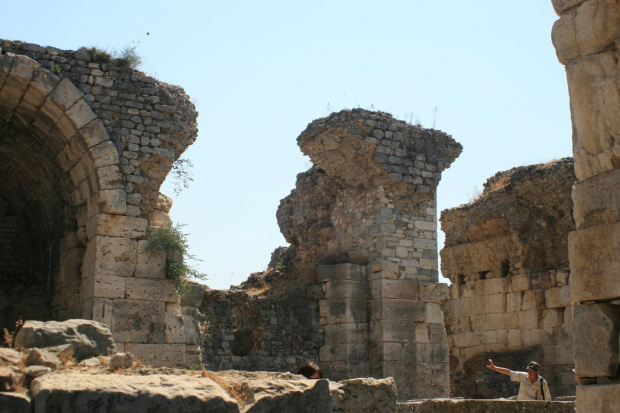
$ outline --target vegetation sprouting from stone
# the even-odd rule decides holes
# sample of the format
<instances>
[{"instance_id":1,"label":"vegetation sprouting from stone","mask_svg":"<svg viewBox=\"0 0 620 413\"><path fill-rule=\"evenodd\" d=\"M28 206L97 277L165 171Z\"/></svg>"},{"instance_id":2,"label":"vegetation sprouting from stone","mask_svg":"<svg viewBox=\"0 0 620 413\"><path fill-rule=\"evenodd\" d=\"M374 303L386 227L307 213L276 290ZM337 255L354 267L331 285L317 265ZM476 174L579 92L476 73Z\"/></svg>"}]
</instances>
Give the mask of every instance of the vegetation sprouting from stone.
<instances>
[{"instance_id":1,"label":"vegetation sprouting from stone","mask_svg":"<svg viewBox=\"0 0 620 413\"><path fill-rule=\"evenodd\" d=\"M193 265L187 263L188 260L194 261L198 259L189 253L187 233L182 232L183 224L174 224L170 222L159 227L155 227L147 232L147 237L148 243L144 250L152 255L160 253L165 253L166 257L165 268L166 277L175 281L175 287L178 294L182 297L187 291L189 287L187 280L189 277L201 280L207 280L207 275L199 272Z\"/></svg>"},{"instance_id":2,"label":"vegetation sprouting from stone","mask_svg":"<svg viewBox=\"0 0 620 413\"><path fill-rule=\"evenodd\" d=\"M179 159L173 163L172 171L174 184L174 191L177 196L185 189L189 188L190 182L194 181L193 175L189 168L191 168L195 165L188 159Z\"/></svg>"},{"instance_id":3,"label":"vegetation sprouting from stone","mask_svg":"<svg viewBox=\"0 0 620 413\"><path fill-rule=\"evenodd\" d=\"M88 53L89 51L91 61L98 63L109 63L112 59L112 58L111 54L106 51L95 46L92 47L88 49Z\"/></svg>"},{"instance_id":4,"label":"vegetation sprouting from stone","mask_svg":"<svg viewBox=\"0 0 620 413\"><path fill-rule=\"evenodd\" d=\"M120 68L129 68L135 70L139 68L142 62L142 57L136 52L137 46L125 46L114 60L114 64Z\"/></svg>"}]
</instances>

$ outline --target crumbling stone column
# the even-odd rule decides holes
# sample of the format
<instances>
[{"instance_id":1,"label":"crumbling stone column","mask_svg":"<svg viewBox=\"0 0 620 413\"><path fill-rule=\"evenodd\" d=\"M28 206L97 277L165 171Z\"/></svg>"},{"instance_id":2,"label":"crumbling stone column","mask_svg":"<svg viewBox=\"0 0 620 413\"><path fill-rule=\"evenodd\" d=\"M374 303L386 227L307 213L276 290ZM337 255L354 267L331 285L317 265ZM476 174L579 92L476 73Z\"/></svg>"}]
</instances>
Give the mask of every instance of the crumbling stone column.
<instances>
[{"instance_id":1,"label":"crumbling stone column","mask_svg":"<svg viewBox=\"0 0 620 413\"><path fill-rule=\"evenodd\" d=\"M577 389L577 410L581 412L596 412L620 410L620 385L618 381L618 338L619 334L618 307L620 296L620 159L620 103L618 77L618 34L620 30L620 5L618 1L596 0L552 0L553 5L560 18L553 26L552 38L559 61L566 66L573 127L573 151L578 182L573 191L577 229L569 236L569 256L572 275L572 296L574 319L575 367L584 384Z\"/></svg>"},{"instance_id":2,"label":"crumbling stone column","mask_svg":"<svg viewBox=\"0 0 620 413\"><path fill-rule=\"evenodd\" d=\"M305 282L321 281L327 298L320 302L321 323L325 325L325 345L321 350L321 360L327 372L337 379L350 378L367 370L372 377L395 377L401 399L444 396L449 394L447 341L440 305L448 290L436 284L438 277L437 258L436 189L442 173L461 152L461 146L443 132L415 127L394 119L388 114L355 109L342 111L312 122L297 140L302 150L316 166L298 177L296 188L279 206L278 219L282 232L296 252L292 266ZM371 363L360 362L367 353Z\"/></svg>"}]
</instances>

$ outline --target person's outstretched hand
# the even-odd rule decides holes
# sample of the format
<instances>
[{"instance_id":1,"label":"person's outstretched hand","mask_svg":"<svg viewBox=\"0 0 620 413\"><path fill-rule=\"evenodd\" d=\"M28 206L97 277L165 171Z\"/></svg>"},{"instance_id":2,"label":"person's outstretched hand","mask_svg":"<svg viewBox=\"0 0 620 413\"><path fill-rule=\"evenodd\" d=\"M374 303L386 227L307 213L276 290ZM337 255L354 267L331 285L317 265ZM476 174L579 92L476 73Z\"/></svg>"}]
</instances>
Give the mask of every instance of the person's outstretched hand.
<instances>
[{"instance_id":1,"label":"person's outstretched hand","mask_svg":"<svg viewBox=\"0 0 620 413\"><path fill-rule=\"evenodd\" d=\"M494 370L495 368L494 364L491 358L490 360L489 358L488 363L489 361L489 365L485 366L489 369Z\"/></svg>"}]
</instances>

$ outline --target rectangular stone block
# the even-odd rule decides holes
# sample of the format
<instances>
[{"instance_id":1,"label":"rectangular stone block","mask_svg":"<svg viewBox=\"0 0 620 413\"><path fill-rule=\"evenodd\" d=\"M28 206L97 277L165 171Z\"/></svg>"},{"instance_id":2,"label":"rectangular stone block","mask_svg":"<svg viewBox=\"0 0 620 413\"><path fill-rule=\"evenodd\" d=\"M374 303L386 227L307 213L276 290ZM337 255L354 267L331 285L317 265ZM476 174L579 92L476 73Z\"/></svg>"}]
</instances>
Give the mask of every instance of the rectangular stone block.
<instances>
[{"instance_id":1,"label":"rectangular stone block","mask_svg":"<svg viewBox=\"0 0 620 413\"><path fill-rule=\"evenodd\" d=\"M504 293L508 292L508 288L509 278L491 278L490 279L480 280L476 281L476 289L479 295L488 295L495 294Z\"/></svg>"},{"instance_id":2,"label":"rectangular stone block","mask_svg":"<svg viewBox=\"0 0 620 413\"><path fill-rule=\"evenodd\" d=\"M392 299L374 299L370 301L370 320L406 320L424 322L426 321L426 304L420 301L414 300Z\"/></svg>"},{"instance_id":3,"label":"rectangular stone block","mask_svg":"<svg viewBox=\"0 0 620 413\"><path fill-rule=\"evenodd\" d=\"M143 364L155 367L185 367L185 344L145 344L129 342L125 344L125 351L130 352L140 359Z\"/></svg>"},{"instance_id":4,"label":"rectangular stone block","mask_svg":"<svg viewBox=\"0 0 620 413\"><path fill-rule=\"evenodd\" d=\"M441 308L440 304L436 303L426 303L426 323L437 323L444 324L444 317Z\"/></svg>"},{"instance_id":5,"label":"rectangular stone block","mask_svg":"<svg viewBox=\"0 0 620 413\"><path fill-rule=\"evenodd\" d=\"M509 329L517 327L517 321L513 315L514 314L500 313L494 313L492 314L487 314L471 316L470 318L473 331L484 331L502 329Z\"/></svg>"},{"instance_id":6,"label":"rectangular stone block","mask_svg":"<svg viewBox=\"0 0 620 413\"><path fill-rule=\"evenodd\" d=\"M124 298L125 292L125 283L126 277L117 276L110 274L97 274L83 278L80 290L80 295L83 300L89 300L93 298Z\"/></svg>"},{"instance_id":7,"label":"rectangular stone block","mask_svg":"<svg viewBox=\"0 0 620 413\"><path fill-rule=\"evenodd\" d=\"M92 316L87 318L91 318L92 320L104 323L108 327L112 325L112 321L113 299L92 298Z\"/></svg>"},{"instance_id":8,"label":"rectangular stone block","mask_svg":"<svg viewBox=\"0 0 620 413\"><path fill-rule=\"evenodd\" d=\"M620 182L620 168L615 170L594 176L584 181L575 183L572 192L572 196L574 207L573 213L576 223L577 229L583 229L591 227L612 224L620 221L620 197L609 195L614 193L617 183Z\"/></svg>"},{"instance_id":9,"label":"rectangular stone block","mask_svg":"<svg viewBox=\"0 0 620 413\"><path fill-rule=\"evenodd\" d=\"M596 54L606 49L609 45L613 45L616 33L615 28L620 24L615 2L608 2L604 0L588 0L583 2L573 1L571 5L580 5L568 11L566 6L560 9L566 10L558 21L554 23L552 31L552 39L558 59L564 65L582 56ZM574 100L573 93L570 100Z\"/></svg>"},{"instance_id":10,"label":"rectangular stone block","mask_svg":"<svg viewBox=\"0 0 620 413\"><path fill-rule=\"evenodd\" d=\"M145 240L138 240L137 245L137 251L136 266L134 275L137 277L158 278L165 278L165 272L166 256L165 252L157 251L152 253L144 251L146 246L147 246L149 241Z\"/></svg>"},{"instance_id":11,"label":"rectangular stone block","mask_svg":"<svg viewBox=\"0 0 620 413\"><path fill-rule=\"evenodd\" d=\"M519 276L512 276L510 279L512 292L516 292L525 291L531 289L531 283L529 277L530 276L521 275Z\"/></svg>"},{"instance_id":12,"label":"rectangular stone block","mask_svg":"<svg viewBox=\"0 0 620 413\"><path fill-rule=\"evenodd\" d=\"M326 282L323 284L323 288L328 299L333 298L367 298L369 294L368 282L366 280L358 281L343 279L345 280L338 280Z\"/></svg>"},{"instance_id":13,"label":"rectangular stone block","mask_svg":"<svg viewBox=\"0 0 620 413\"><path fill-rule=\"evenodd\" d=\"M489 295L482 295L480 296L476 296L471 298L472 314L481 315L490 314Z\"/></svg>"},{"instance_id":14,"label":"rectangular stone block","mask_svg":"<svg viewBox=\"0 0 620 413\"><path fill-rule=\"evenodd\" d=\"M569 285L565 285L561 287L552 288L545 291L545 301L546 307L551 308L565 308L571 306L571 290Z\"/></svg>"},{"instance_id":15,"label":"rectangular stone block","mask_svg":"<svg viewBox=\"0 0 620 413\"><path fill-rule=\"evenodd\" d=\"M326 344L321 347L319 353L319 358L322 362L343 361L347 361L350 363L366 362L369 358L369 350L367 342L360 343L334 344Z\"/></svg>"},{"instance_id":16,"label":"rectangular stone block","mask_svg":"<svg viewBox=\"0 0 620 413\"><path fill-rule=\"evenodd\" d=\"M523 293L523 296L521 310L525 311L530 310L543 308L545 306L544 299L544 290L540 289L535 290L530 290Z\"/></svg>"},{"instance_id":17,"label":"rectangular stone block","mask_svg":"<svg viewBox=\"0 0 620 413\"><path fill-rule=\"evenodd\" d=\"M519 329L535 329L539 327L540 315L540 310L532 310L522 311L515 313L517 317L516 322L517 323L516 327Z\"/></svg>"},{"instance_id":18,"label":"rectangular stone block","mask_svg":"<svg viewBox=\"0 0 620 413\"><path fill-rule=\"evenodd\" d=\"M580 413L611 413L620 411L620 384L608 384L604 385L578 385L576 388L576 411Z\"/></svg>"},{"instance_id":19,"label":"rectangular stone block","mask_svg":"<svg viewBox=\"0 0 620 413\"><path fill-rule=\"evenodd\" d=\"M427 326L423 324L406 321L372 321L370 324L370 336L371 342L397 342L404 343L409 342L426 343L430 343Z\"/></svg>"},{"instance_id":20,"label":"rectangular stone block","mask_svg":"<svg viewBox=\"0 0 620 413\"><path fill-rule=\"evenodd\" d=\"M164 343L165 319L165 302L120 299L114 300L113 317L111 329L115 341L138 343Z\"/></svg>"},{"instance_id":21,"label":"rectangular stone block","mask_svg":"<svg viewBox=\"0 0 620 413\"><path fill-rule=\"evenodd\" d=\"M431 323L427 325L428 334L431 344L447 344L447 331L445 325L442 323Z\"/></svg>"},{"instance_id":22,"label":"rectangular stone block","mask_svg":"<svg viewBox=\"0 0 620 413\"><path fill-rule=\"evenodd\" d=\"M118 276L132 276L135 269L136 261L137 241L129 238L121 237L96 236L88 243L82 264L82 275L85 277L107 274Z\"/></svg>"},{"instance_id":23,"label":"rectangular stone block","mask_svg":"<svg viewBox=\"0 0 620 413\"><path fill-rule=\"evenodd\" d=\"M178 302L178 296L175 289L175 285L174 281L166 279L154 279L138 277L131 277L126 279L126 288L125 297L130 299L139 300L161 301L165 302L174 303Z\"/></svg>"},{"instance_id":24,"label":"rectangular stone block","mask_svg":"<svg viewBox=\"0 0 620 413\"><path fill-rule=\"evenodd\" d=\"M448 299L450 295L450 288L447 284L441 283L431 283L421 282L419 288L420 300L429 303L442 303Z\"/></svg>"},{"instance_id":25,"label":"rectangular stone block","mask_svg":"<svg viewBox=\"0 0 620 413\"><path fill-rule=\"evenodd\" d=\"M452 334L470 332L472 331L470 317L457 317L452 324L445 324Z\"/></svg>"},{"instance_id":26,"label":"rectangular stone block","mask_svg":"<svg viewBox=\"0 0 620 413\"><path fill-rule=\"evenodd\" d=\"M402 299L417 300L419 296L418 287L419 289L419 282L414 280L400 279L379 279L370 281L371 291L372 298L385 298Z\"/></svg>"},{"instance_id":27,"label":"rectangular stone block","mask_svg":"<svg viewBox=\"0 0 620 413\"><path fill-rule=\"evenodd\" d=\"M369 325L366 323L345 323L343 324L329 324L324 326L325 341L326 343L335 344L356 343L367 342L369 338Z\"/></svg>"},{"instance_id":28,"label":"rectangular stone block","mask_svg":"<svg viewBox=\"0 0 620 413\"><path fill-rule=\"evenodd\" d=\"M439 363L448 362L449 358L449 348L447 344L430 343L432 344L424 343L407 343L398 345L402 345L402 355L400 360L417 361L426 362ZM395 343L386 343L390 345ZM395 358L394 360L399 360Z\"/></svg>"},{"instance_id":29,"label":"rectangular stone block","mask_svg":"<svg viewBox=\"0 0 620 413\"><path fill-rule=\"evenodd\" d=\"M165 306L165 322L164 339L166 343L175 344L186 343L183 318L180 306L177 302L172 303L168 302Z\"/></svg>"},{"instance_id":30,"label":"rectangular stone block","mask_svg":"<svg viewBox=\"0 0 620 413\"><path fill-rule=\"evenodd\" d=\"M515 293L510 293L506 295L506 311L510 313L511 312L521 311L522 299L522 292L513 292Z\"/></svg>"},{"instance_id":31,"label":"rectangular stone block","mask_svg":"<svg viewBox=\"0 0 620 413\"><path fill-rule=\"evenodd\" d=\"M506 294L497 294L489 295L489 305L490 313L502 313L506 312Z\"/></svg>"},{"instance_id":32,"label":"rectangular stone block","mask_svg":"<svg viewBox=\"0 0 620 413\"><path fill-rule=\"evenodd\" d=\"M390 261L375 261L370 263L367 267L367 272L368 280L370 281L378 279L398 279L400 273L398 264L394 263Z\"/></svg>"},{"instance_id":33,"label":"rectangular stone block","mask_svg":"<svg viewBox=\"0 0 620 413\"><path fill-rule=\"evenodd\" d=\"M603 226L592 227L584 230L573 231L569 235L569 252L571 272L572 296L572 303L579 303L584 301L597 300L617 299L620 295L620 244L620 222Z\"/></svg>"},{"instance_id":34,"label":"rectangular stone block","mask_svg":"<svg viewBox=\"0 0 620 413\"><path fill-rule=\"evenodd\" d=\"M467 282L461 286L460 295L464 298L471 298L477 295L475 282Z\"/></svg>"},{"instance_id":35,"label":"rectangular stone block","mask_svg":"<svg viewBox=\"0 0 620 413\"><path fill-rule=\"evenodd\" d=\"M364 298L351 298L349 299L328 299L319 301L319 311L322 324L360 323L364 323L368 321L368 315L367 300Z\"/></svg>"},{"instance_id":36,"label":"rectangular stone block","mask_svg":"<svg viewBox=\"0 0 620 413\"><path fill-rule=\"evenodd\" d=\"M143 218L124 216L125 215L99 214L87 222L87 232L89 237L93 237L97 235L117 237L122 237L134 239L142 237L146 234L147 220ZM135 260L135 252L134 254L134 262Z\"/></svg>"},{"instance_id":37,"label":"rectangular stone block","mask_svg":"<svg viewBox=\"0 0 620 413\"><path fill-rule=\"evenodd\" d=\"M116 165L108 165L110 166L101 167L96 169L96 175L95 175L99 188L104 189L117 189L123 187L123 176L120 171L119 167Z\"/></svg>"},{"instance_id":38,"label":"rectangular stone block","mask_svg":"<svg viewBox=\"0 0 620 413\"><path fill-rule=\"evenodd\" d=\"M342 263L344 264L324 265L319 265L317 268L317 282L326 282L343 280L366 281L366 268L367 267L348 263Z\"/></svg>"},{"instance_id":39,"label":"rectangular stone block","mask_svg":"<svg viewBox=\"0 0 620 413\"><path fill-rule=\"evenodd\" d=\"M573 345L574 351L575 367L577 375L581 377L614 377L618 372L620 323L617 307L610 304L593 304L589 305L573 305L573 327L575 332Z\"/></svg>"},{"instance_id":40,"label":"rectangular stone block","mask_svg":"<svg viewBox=\"0 0 620 413\"><path fill-rule=\"evenodd\" d=\"M523 343L522 344L521 334L520 330L514 329L509 329L507 335L508 344L509 348L517 348L521 347Z\"/></svg>"},{"instance_id":41,"label":"rectangular stone block","mask_svg":"<svg viewBox=\"0 0 620 413\"><path fill-rule=\"evenodd\" d=\"M452 335L452 339L455 347L463 347L467 348L471 347L478 346L482 343L480 335L478 332L472 332L468 333L461 333Z\"/></svg>"},{"instance_id":42,"label":"rectangular stone block","mask_svg":"<svg viewBox=\"0 0 620 413\"><path fill-rule=\"evenodd\" d=\"M416 386L423 387L449 387L449 363L411 362L407 363L402 361L388 361L384 363L384 377L394 377L398 387L399 382L408 387L414 382Z\"/></svg>"},{"instance_id":43,"label":"rectangular stone block","mask_svg":"<svg viewBox=\"0 0 620 413\"><path fill-rule=\"evenodd\" d=\"M201 317L198 309L194 307L181 306L185 338L185 343L188 345L196 345L200 343L201 338L199 332Z\"/></svg>"},{"instance_id":44,"label":"rectangular stone block","mask_svg":"<svg viewBox=\"0 0 620 413\"><path fill-rule=\"evenodd\" d=\"M368 361L364 361L356 363L352 363L345 361L333 361L325 365L325 372L324 376L330 378L330 380L343 380L351 378L364 377L370 377L370 366Z\"/></svg>"},{"instance_id":45,"label":"rectangular stone block","mask_svg":"<svg viewBox=\"0 0 620 413\"><path fill-rule=\"evenodd\" d=\"M112 190L103 190L99 191L98 196L98 210L104 213L111 214L119 214L121 215L125 213L127 205L126 200L126 192L122 189L116 189Z\"/></svg>"},{"instance_id":46,"label":"rectangular stone block","mask_svg":"<svg viewBox=\"0 0 620 413\"><path fill-rule=\"evenodd\" d=\"M563 322L563 317L564 309L542 309L542 318L540 324L540 328L551 328L558 327L562 326Z\"/></svg>"}]
</instances>

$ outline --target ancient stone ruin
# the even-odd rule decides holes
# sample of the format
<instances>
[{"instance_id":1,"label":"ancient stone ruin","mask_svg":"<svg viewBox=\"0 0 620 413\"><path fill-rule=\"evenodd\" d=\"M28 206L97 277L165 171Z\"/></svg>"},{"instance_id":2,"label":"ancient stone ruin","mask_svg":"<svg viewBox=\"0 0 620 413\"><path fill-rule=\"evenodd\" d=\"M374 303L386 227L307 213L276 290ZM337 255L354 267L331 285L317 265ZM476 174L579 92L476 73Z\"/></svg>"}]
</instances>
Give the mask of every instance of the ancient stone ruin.
<instances>
[{"instance_id":1,"label":"ancient stone ruin","mask_svg":"<svg viewBox=\"0 0 620 413\"><path fill-rule=\"evenodd\" d=\"M620 347L620 221L620 103L618 77L618 34L620 30L620 4L616 1L594 0L553 0L553 5L560 18L553 26L552 38L559 61L566 66L573 130L573 149L577 181L572 192L576 230L570 233L568 240L569 257L571 272L571 292L573 315L575 369L583 384L577 388L577 411L582 412L620 411L620 380L618 366Z\"/></svg>"},{"instance_id":2,"label":"ancient stone ruin","mask_svg":"<svg viewBox=\"0 0 620 413\"><path fill-rule=\"evenodd\" d=\"M0 41L0 232L0 328L12 329L19 318L38 320L84 318L105 322L111 329L117 344L155 364L185 364L186 350L195 357L198 346L186 340L180 306L173 282L164 277L164 256L154 257L142 251L148 227L167 222L171 200L159 193L159 188L174 162L196 138L196 111L183 90L129 69L118 68L113 62L106 63L92 50L67 51L20 42Z\"/></svg>"},{"instance_id":3,"label":"ancient stone ruin","mask_svg":"<svg viewBox=\"0 0 620 413\"><path fill-rule=\"evenodd\" d=\"M202 364L212 371L228 369L294 371L303 361L319 361L327 377L337 380L358 377L393 378L399 400L450 396L497 397L515 394L511 384L485 371L486 358L494 358L513 369L523 369L527 360L538 359L555 396L577 394L577 412L620 411L619 345L620 335L620 150L617 37L620 26L620 3L616 0L551 0L559 18L551 34L560 62L566 66L572 114L574 162L569 159L512 169L489 178L480 200L441 213L447 243L442 252L442 271L453 285L438 284L436 189L442 173L459 156L462 147L442 131L415 127L381 112L346 110L312 122L297 140L315 166L298 176L296 187L277 210L278 223L290 247L276 250L267 272L254 274L241 286L221 292L195 284L181 300L163 270L167 257L144 252L148 229L167 223L171 200L158 192L160 185L180 155L196 139L196 112L183 90L100 58L95 50L66 51L19 42L0 41L0 327L11 329L19 317L38 320L84 318L108 324L118 352L131 352L149 366ZM469 401L433 400L399 405L399 411L449 411L484 408L490 411L522 411L527 405L493 402L471 405ZM255 396L259 387L251 373L225 373L246 384L246 394ZM335 396L324 383L311 401L331 403ZM566 411L573 406L527 404L535 411ZM571 383L573 365L582 385ZM151 387L151 378L138 382L140 389ZM22 356L9 355L18 366Z\"/></svg>"},{"instance_id":4,"label":"ancient stone ruin","mask_svg":"<svg viewBox=\"0 0 620 413\"><path fill-rule=\"evenodd\" d=\"M575 389L572 372L573 364L573 340L570 277L567 242L569 232L574 230L573 211L570 191L575 179L572 159L564 159L550 164L521 167L497 174L488 180L480 197L469 204L441 212L441 226L446 235L445 247L441 251L442 273L452 282L450 299L442 304L450 349L452 395L470 398L488 398L509 397L518 393L518 384L485 369L489 358L510 369L521 370L532 360L538 360L542 368L541 373L548 381L553 397L574 395Z\"/></svg>"}]
</instances>

